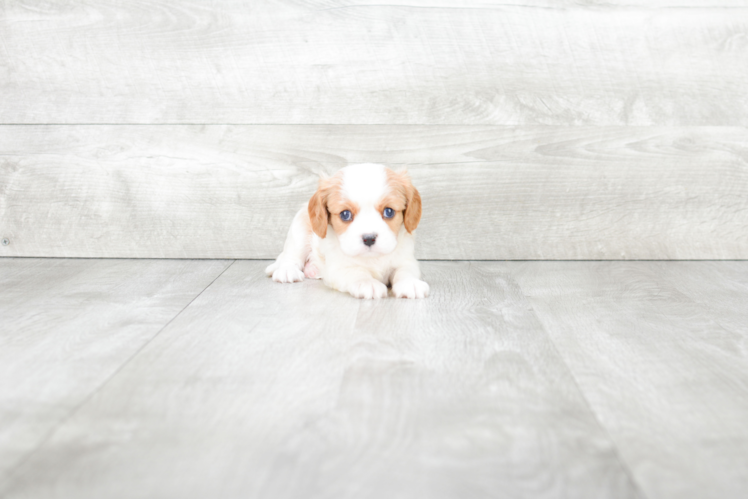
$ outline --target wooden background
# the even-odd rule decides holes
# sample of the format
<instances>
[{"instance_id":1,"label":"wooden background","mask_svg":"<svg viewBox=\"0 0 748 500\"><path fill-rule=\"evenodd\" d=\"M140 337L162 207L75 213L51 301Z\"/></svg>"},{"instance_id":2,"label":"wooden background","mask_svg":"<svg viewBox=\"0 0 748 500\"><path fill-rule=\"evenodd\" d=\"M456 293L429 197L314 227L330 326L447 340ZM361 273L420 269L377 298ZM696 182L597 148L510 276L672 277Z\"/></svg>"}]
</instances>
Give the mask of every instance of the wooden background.
<instances>
[{"instance_id":1,"label":"wooden background","mask_svg":"<svg viewBox=\"0 0 748 500\"><path fill-rule=\"evenodd\" d=\"M279 253L292 213L312 194L319 172L331 172L350 162L373 161L408 167L425 200L425 211L418 238L418 257L426 259L746 259L748 251L748 1L667 0L607 1L392 0L382 5L373 0L72 1L0 0L0 222L1 256L269 258Z\"/></svg>"}]
</instances>

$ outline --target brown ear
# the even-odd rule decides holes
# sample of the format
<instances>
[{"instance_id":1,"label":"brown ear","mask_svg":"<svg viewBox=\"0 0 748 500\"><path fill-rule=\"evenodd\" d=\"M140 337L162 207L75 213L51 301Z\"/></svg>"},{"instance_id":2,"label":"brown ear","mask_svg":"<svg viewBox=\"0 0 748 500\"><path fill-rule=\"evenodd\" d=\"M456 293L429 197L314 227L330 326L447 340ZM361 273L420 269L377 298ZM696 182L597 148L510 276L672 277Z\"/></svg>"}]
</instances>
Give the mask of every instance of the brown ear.
<instances>
[{"instance_id":1,"label":"brown ear","mask_svg":"<svg viewBox=\"0 0 748 500\"><path fill-rule=\"evenodd\" d=\"M411 234L416 228L420 220L422 211L422 204L420 195L417 189L409 182L406 184L406 192L407 202L404 214L404 225L407 231Z\"/></svg>"},{"instance_id":2,"label":"brown ear","mask_svg":"<svg viewBox=\"0 0 748 500\"><path fill-rule=\"evenodd\" d=\"M326 204L326 193L321 184L321 182L319 188L311 198L308 204L308 213L313 231L321 238L325 238L329 221L329 215Z\"/></svg>"}]
</instances>

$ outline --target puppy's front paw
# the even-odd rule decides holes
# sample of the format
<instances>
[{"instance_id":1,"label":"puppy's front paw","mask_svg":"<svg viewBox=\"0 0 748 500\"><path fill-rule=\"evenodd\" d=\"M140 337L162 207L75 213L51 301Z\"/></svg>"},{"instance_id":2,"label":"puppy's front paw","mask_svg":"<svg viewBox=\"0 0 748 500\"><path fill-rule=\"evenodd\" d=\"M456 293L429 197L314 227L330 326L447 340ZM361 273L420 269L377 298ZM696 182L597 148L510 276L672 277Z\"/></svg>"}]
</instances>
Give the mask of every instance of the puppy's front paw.
<instances>
[{"instance_id":1,"label":"puppy's front paw","mask_svg":"<svg viewBox=\"0 0 748 500\"><path fill-rule=\"evenodd\" d=\"M272 272L272 279L277 282L282 283L290 283L304 281L304 272L296 265L288 263L281 263L276 266L276 268L271 270L274 264L268 267L266 271Z\"/></svg>"},{"instance_id":2,"label":"puppy's front paw","mask_svg":"<svg viewBox=\"0 0 748 500\"><path fill-rule=\"evenodd\" d=\"M349 291L352 296L362 299L378 299L387 297L388 291L387 286L377 280L372 279L368 280L364 280L353 283L350 287Z\"/></svg>"},{"instance_id":3,"label":"puppy's front paw","mask_svg":"<svg viewBox=\"0 0 748 500\"><path fill-rule=\"evenodd\" d=\"M392 289L395 296L399 298L408 298L412 299L417 298L424 298L428 296L429 292L429 285L424 281L412 278L404 279L397 282L392 285Z\"/></svg>"}]
</instances>

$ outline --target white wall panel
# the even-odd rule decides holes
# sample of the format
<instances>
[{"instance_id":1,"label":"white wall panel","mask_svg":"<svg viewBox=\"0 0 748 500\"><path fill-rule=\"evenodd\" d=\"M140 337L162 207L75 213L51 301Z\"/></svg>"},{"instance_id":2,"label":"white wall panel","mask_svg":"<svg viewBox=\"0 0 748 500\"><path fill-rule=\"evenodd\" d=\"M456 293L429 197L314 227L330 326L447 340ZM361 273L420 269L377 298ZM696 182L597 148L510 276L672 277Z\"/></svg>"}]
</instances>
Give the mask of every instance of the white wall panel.
<instances>
[{"instance_id":1,"label":"white wall panel","mask_svg":"<svg viewBox=\"0 0 748 500\"><path fill-rule=\"evenodd\" d=\"M4 126L0 127L0 238L8 238L10 245L0 247L1 256L233 258L272 258L278 254L293 214L314 193L319 172L332 172L350 162L377 161L396 167L407 166L424 199L424 216L418 231L418 257L432 259L748 259L748 129L713 127L670 128L630 127L342 126Z\"/></svg>"},{"instance_id":2,"label":"white wall panel","mask_svg":"<svg viewBox=\"0 0 748 500\"><path fill-rule=\"evenodd\" d=\"M0 1L0 121L4 123L90 123L395 124L604 125L748 125L748 63L748 3L695 1L619 2L396 1L388 2L329 0L325 1L163 0L144 2L107 0L64 2Z\"/></svg>"}]
</instances>

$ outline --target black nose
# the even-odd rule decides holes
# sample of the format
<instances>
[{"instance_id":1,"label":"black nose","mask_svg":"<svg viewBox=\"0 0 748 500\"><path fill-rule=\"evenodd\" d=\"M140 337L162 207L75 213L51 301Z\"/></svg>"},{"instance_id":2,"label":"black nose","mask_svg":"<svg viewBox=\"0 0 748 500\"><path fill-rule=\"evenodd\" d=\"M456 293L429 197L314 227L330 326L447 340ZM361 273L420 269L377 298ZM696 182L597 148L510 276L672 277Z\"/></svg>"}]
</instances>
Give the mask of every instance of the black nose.
<instances>
[{"instance_id":1,"label":"black nose","mask_svg":"<svg viewBox=\"0 0 748 500\"><path fill-rule=\"evenodd\" d=\"M375 243L377 235L376 233L371 233L367 234L363 234L362 237L363 241L365 245L370 247L371 246Z\"/></svg>"}]
</instances>

